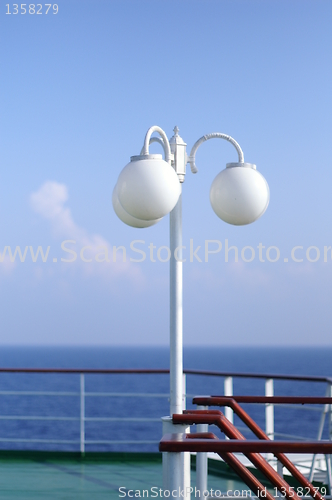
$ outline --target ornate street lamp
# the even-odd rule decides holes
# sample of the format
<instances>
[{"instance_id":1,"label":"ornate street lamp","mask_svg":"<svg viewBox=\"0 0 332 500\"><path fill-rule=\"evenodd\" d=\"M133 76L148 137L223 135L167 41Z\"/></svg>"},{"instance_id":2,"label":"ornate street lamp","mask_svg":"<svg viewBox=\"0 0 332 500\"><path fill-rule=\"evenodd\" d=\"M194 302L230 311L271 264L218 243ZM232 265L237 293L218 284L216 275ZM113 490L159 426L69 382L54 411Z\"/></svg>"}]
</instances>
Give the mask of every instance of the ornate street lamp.
<instances>
[{"instance_id":1,"label":"ornate street lamp","mask_svg":"<svg viewBox=\"0 0 332 500\"><path fill-rule=\"evenodd\" d=\"M219 133L205 135L194 144L189 157L187 157L185 149L186 145L179 136L177 126L174 130L175 134L169 142L163 130L156 126L150 128L146 136L141 155L131 157L131 161L121 172L116 186L113 193L113 203L114 209L120 219L127 224L134 227L148 227L156 223L173 209L179 198L181 191L179 184L184 181L186 163L190 163L192 172L197 173L195 162L195 155L198 148L203 142L213 138L220 138L228 141L234 145L238 153L239 161L226 164L226 169L220 172L213 181L210 192L210 201L213 209L218 216L226 222L235 225L244 225L254 222L265 212L269 202L269 189L266 180L256 169L256 165L244 162L243 153L239 145L232 137ZM150 142L158 142L164 147L165 155L165 160L158 154L149 154L149 146ZM163 139L150 138L154 131L158 131ZM172 155L171 148L175 150Z\"/></svg>"},{"instance_id":2,"label":"ornate street lamp","mask_svg":"<svg viewBox=\"0 0 332 500\"><path fill-rule=\"evenodd\" d=\"M181 185L185 180L186 164L190 164L192 173L197 173L195 158L198 147L207 140L217 138L226 140L234 146L238 154L238 162L229 163L215 178L210 189L210 201L213 209L217 216L227 223L235 225L244 225L252 223L262 216L268 206L270 197L268 184L265 179L256 169L254 164L244 162L243 152L238 143L230 136L220 133L214 133L203 136L193 146L189 156L186 152L186 144L178 134L178 128L174 127L174 135L169 141L164 131L159 126L153 126L148 130L140 155L131 157L131 161L121 172L113 192L113 207L118 217L131 227L145 228L156 224L170 212L170 249L171 253L170 266L170 416L183 411L183 355L182 262L182 212ZM183 465L175 460L167 465L168 471L173 487L185 486ZM162 145L165 155L165 160L159 155L149 153L149 146L154 141ZM155 132L159 134L160 138L150 136Z\"/></svg>"}]
</instances>

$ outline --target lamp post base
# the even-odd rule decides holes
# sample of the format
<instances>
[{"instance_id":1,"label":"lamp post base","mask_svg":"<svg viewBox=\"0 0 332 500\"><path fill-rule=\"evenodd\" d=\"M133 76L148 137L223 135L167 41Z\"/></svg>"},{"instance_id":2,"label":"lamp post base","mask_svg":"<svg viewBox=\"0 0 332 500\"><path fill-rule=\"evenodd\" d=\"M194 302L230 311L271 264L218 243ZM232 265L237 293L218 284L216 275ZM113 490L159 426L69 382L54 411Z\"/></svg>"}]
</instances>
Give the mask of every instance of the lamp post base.
<instances>
[{"instance_id":1,"label":"lamp post base","mask_svg":"<svg viewBox=\"0 0 332 500\"><path fill-rule=\"evenodd\" d=\"M190 453L188 452L183 453L163 452L162 456L163 470L163 490L170 490L172 498L186 498L186 500L190 500L190 488L191 484L190 477ZM190 433L190 426L178 424L174 425L171 416L166 416L162 417L163 435L171 433L172 434ZM181 495L180 492L184 492Z\"/></svg>"}]
</instances>

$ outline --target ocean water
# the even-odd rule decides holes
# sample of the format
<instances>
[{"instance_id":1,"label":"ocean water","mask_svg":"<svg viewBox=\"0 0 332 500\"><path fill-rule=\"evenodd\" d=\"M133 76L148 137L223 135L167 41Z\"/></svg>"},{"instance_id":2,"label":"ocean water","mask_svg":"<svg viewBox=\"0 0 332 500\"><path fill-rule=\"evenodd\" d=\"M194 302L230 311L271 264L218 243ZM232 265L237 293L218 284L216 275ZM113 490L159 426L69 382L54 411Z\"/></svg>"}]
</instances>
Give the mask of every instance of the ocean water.
<instances>
[{"instance_id":1,"label":"ocean water","mask_svg":"<svg viewBox=\"0 0 332 500\"><path fill-rule=\"evenodd\" d=\"M0 373L0 449L31 449L78 450L80 430L80 396L45 396L3 394L4 391L42 391L79 392L79 374L30 374ZM98 375L92 374L85 377L85 392L140 393L159 393L167 397L86 397L85 416L89 418L154 418L156 422L86 421L85 434L88 441L112 440L121 441L156 441L148 444L101 444L95 443L86 445L86 451L156 451L161 434L160 416L169 415L169 375ZM210 348L201 347L184 349L184 368L228 372L311 375L316 376L332 376L332 348L242 348L218 347ZM145 368L156 369L169 367L169 351L167 347L1 347L0 352L0 367L41 368ZM275 412L275 432L288 433L315 439L317 434L320 412L276 407ZM275 395L325 395L326 384L290 381L275 381ZM187 394L223 394L223 377L187 375ZM264 381L252 379L234 379L234 394L264 395ZM264 428L264 406L247 405L246 410ZM73 420L32 420L5 418L15 416L68 417ZM38 440L49 440L76 441L72 443L43 443ZM326 422L323 437L327 437L328 427ZM186 406L192 407L189 398ZM37 440L33 443L29 439Z\"/></svg>"}]
</instances>

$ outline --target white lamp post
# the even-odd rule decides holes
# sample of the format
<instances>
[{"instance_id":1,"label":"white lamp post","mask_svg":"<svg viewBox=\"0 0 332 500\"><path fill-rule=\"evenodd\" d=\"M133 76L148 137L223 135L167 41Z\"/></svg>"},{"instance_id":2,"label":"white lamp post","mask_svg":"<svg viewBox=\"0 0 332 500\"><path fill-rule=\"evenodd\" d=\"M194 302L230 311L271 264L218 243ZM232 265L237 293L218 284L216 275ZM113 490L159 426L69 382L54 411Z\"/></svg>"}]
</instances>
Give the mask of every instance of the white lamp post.
<instances>
[{"instance_id":1,"label":"white lamp post","mask_svg":"<svg viewBox=\"0 0 332 500\"><path fill-rule=\"evenodd\" d=\"M153 126L147 132L142 150L140 155L131 157L131 161L121 172L113 192L113 206L116 213L121 220L130 226L142 228L154 225L166 214L170 213L170 249L171 253L170 266L170 416L183 411L183 339L182 276L182 210L181 185L184 181L186 164L190 164L192 172L196 174L195 155L198 148L203 142L213 138L220 138L228 141L236 148L239 162L227 164L225 169L220 172L213 181L210 192L210 202L215 213L225 222L235 225L244 225L254 222L266 211L269 201L269 188L266 181L253 164L245 163L243 153L238 143L230 136L220 133L214 133L203 136L194 145L188 158L186 151L186 145L178 134L178 128L174 127L174 135L169 141L164 131L159 126ZM168 472L168 489L184 487L187 481L183 479L183 465L177 460L167 464ZM159 155L149 153L149 145L153 142L158 142L164 147L165 160ZM161 138L151 137L153 132L158 132Z\"/></svg>"}]
</instances>

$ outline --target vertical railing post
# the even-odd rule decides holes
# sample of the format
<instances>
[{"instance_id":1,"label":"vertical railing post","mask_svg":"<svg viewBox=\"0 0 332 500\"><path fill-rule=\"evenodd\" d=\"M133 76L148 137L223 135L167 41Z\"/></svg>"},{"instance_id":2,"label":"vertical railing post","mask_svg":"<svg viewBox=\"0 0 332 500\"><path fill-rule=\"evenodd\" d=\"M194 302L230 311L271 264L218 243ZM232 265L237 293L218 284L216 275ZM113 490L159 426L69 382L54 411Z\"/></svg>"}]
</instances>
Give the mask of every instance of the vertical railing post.
<instances>
[{"instance_id":1,"label":"vertical railing post","mask_svg":"<svg viewBox=\"0 0 332 500\"><path fill-rule=\"evenodd\" d=\"M326 404L323 408L320 419L317 437L317 440L321 440L323 432L325 420L327 414L328 412L330 417L331 413L331 405ZM312 459L311 470L310 468L309 478L308 478L310 482L312 482L314 477L316 462L317 458L317 454L314 454ZM326 388L325 397L331 397L331 384L328 383ZM331 434L329 438L331 441Z\"/></svg>"},{"instance_id":2,"label":"vertical railing post","mask_svg":"<svg viewBox=\"0 0 332 500\"><path fill-rule=\"evenodd\" d=\"M208 484L207 486L208 472L208 460L206 452L198 452L196 456L196 488L199 493L199 498L203 499L205 498L204 494L207 490ZM197 433L204 432L208 432L208 424L197 424ZM198 405L197 408L199 410L206 410L209 408L206 406L202 406Z\"/></svg>"},{"instance_id":3,"label":"vertical railing post","mask_svg":"<svg viewBox=\"0 0 332 500\"><path fill-rule=\"evenodd\" d=\"M81 454L85 454L85 377L84 373L80 373L80 450Z\"/></svg>"},{"instance_id":4,"label":"vertical railing post","mask_svg":"<svg viewBox=\"0 0 332 500\"><path fill-rule=\"evenodd\" d=\"M329 486L329 493L331 496L332 492L331 490L332 488L332 480L331 459L331 455L328 456L327 465L328 484ZM330 403L329 408L329 414L328 412L329 420L329 439L331 442L332 438L332 406ZM332 386L330 382L328 385L329 393L329 397L332 397Z\"/></svg>"},{"instance_id":5,"label":"vertical railing post","mask_svg":"<svg viewBox=\"0 0 332 500\"><path fill-rule=\"evenodd\" d=\"M278 459L277 461L277 472L282 479L283 477L283 465ZM282 493L279 491L277 491L275 496L276 500L278 498L282 498Z\"/></svg>"},{"instance_id":6,"label":"vertical railing post","mask_svg":"<svg viewBox=\"0 0 332 500\"><path fill-rule=\"evenodd\" d=\"M233 377L229 376L224 378L224 395L227 396L233 396ZM233 410L229 407L225 407L225 416L232 424L233 422Z\"/></svg>"},{"instance_id":7,"label":"vertical railing post","mask_svg":"<svg viewBox=\"0 0 332 500\"><path fill-rule=\"evenodd\" d=\"M265 406L265 431L270 440L274 440L274 405L267 403ZM265 380L265 396L274 396L274 380L271 378ZM273 460L274 455L270 453L266 453L266 459L269 461Z\"/></svg>"},{"instance_id":8,"label":"vertical railing post","mask_svg":"<svg viewBox=\"0 0 332 500\"><path fill-rule=\"evenodd\" d=\"M330 487L332 486L331 479L332 474L331 463L331 455L325 455L327 472L327 481L329 489L329 495L331 495L332 488Z\"/></svg>"},{"instance_id":9,"label":"vertical railing post","mask_svg":"<svg viewBox=\"0 0 332 500\"><path fill-rule=\"evenodd\" d=\"M182 398L182 409L185 410L186 410L186 375L187 374L183 373L182 380L183 380L182 385L182 389L183 393Z\"/></svg>"}]
</instances>

